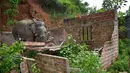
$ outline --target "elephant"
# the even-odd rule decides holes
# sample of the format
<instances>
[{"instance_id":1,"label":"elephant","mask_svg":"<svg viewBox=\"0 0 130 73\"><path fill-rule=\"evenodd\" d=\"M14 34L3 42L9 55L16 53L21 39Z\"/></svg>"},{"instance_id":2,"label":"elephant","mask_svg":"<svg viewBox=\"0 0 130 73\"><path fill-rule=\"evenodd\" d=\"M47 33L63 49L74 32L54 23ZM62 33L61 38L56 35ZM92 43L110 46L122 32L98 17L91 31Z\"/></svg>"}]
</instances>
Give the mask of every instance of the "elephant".
<instances>
[{"instance_id":1,"label":"elephant","mask_svg":"<svg viewBox=\"0 0 130 73\"><path fill-rule=\"evenodd\" d=\"M29 19L23 19L25 20L21 20L15 23L12 29L12 33L15 40L28 41L34 42L34 41L38 42L41 40L35 40L36 38L40 38L44 41L46 39L44 39L46 36L47 30L45 26L45 24L42 20L34 19L33 20Z\"/></svg>"}]
</instances>

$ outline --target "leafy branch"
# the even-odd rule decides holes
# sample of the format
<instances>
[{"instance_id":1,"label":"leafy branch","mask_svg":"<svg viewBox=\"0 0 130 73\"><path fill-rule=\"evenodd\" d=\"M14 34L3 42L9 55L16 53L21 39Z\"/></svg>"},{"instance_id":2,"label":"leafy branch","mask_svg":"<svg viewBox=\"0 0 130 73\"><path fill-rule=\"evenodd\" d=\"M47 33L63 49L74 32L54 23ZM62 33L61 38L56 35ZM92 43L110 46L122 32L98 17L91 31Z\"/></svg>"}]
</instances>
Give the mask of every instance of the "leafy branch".
<instances>
[{"instance_id":1,"label":"leafy branch","mask_svg":"<svg viewBox=\"0 0 130 73\"><path fill-rule=\"evenodd\" d=\"M18 13L18 5L20 1L21 0L9 0L5 1L8 2L4 5L8 8L4 11L4 15L5 13L8 17L8 20L7 25L10 25L14 23L15 22L14 17L16 17L16 13Z\"/></svg>"}]
</instances>

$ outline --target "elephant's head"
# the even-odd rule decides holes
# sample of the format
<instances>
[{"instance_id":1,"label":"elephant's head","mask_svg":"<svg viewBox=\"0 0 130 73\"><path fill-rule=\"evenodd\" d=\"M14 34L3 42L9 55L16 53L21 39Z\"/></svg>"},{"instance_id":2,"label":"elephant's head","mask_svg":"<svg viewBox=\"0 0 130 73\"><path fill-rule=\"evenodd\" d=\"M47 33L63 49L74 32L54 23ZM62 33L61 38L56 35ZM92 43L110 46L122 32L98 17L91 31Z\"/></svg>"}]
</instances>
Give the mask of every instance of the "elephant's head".
<instances>
[{"instance_id":1,"label":"elephant's head","mask_svg":"<svg viewBox=\"0 0 130 73\"><path fill-rule=\"evenodd\" d=\"M34 33L35 37L37 37L41 39L41 38L44 39L45 39L47 31L46 26L45 28L45 23L44 22L40 20L35 19L33 20L34 22L31 26L32 32Z\"/></svg>"}]
</instances>

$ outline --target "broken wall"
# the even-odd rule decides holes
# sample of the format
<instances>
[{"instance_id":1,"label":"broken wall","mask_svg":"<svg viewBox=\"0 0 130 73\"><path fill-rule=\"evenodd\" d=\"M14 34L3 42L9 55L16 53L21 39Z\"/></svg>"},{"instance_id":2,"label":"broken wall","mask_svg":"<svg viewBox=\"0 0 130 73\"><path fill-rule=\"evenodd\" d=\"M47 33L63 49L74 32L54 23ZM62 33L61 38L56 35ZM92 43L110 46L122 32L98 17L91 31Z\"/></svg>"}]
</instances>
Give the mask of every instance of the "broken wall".
<instances>
[{"instance_id":1,"label":"broken wall","mask_svg":"<svg viewBox=\"0 0 130 73\"><path fill-rule=\"evenodd\" d=\"M32 72L32 67L31 69L32 65L36 64L38 70L39 69L40 69L40 73L70 73L69 66L69 64L68 59L61 57L50 55L44 54L40 54L40 53L36 55L35 59L31 59L25 58L23 63L21 63L21 67L22 73L27 73L25 72L33 73L35 72Z\"/></svg>"},{"instance_id":2,"label":"broken wall","mask_svg":"<svg viewBox=\"0 0 130 73\"><path fill-rule=\"evenodd\" d=\"M78 43L82 42L87 43L90 47L94 49L94 48L98 48L102 47L105 42L111 40L112 35L114 28L114 21L115 17L114 10L109 10L111 11L106 11L102 13L91 14L86 16L82 16L79 18L67 19L63 22L65 22L64 26L69 34L72 34L74 38ZM91 36L92 38L91 40L87 40L83 41L80 39L80 35L79 32L83 32L79 29L83 27L81 26L84 25L84 27L90 27L91 25L91 29L92 28L90 32L91 32Z\"/></svg>"},{"instance_id":3,"label":"broken wall","mask_svg":"<svg viewBox=\"0 0 130 73\"><path fill-rule=\"evenodd\" d=\"M67 30L68 34L72 34L72 35L77 42L78 43L82 43L82 42L87 44L92 50L99 50L97 51L101 50L101 56L100 60L102 64L104 70L105 69L107 68L117 59L118 55L118 22L116 8L115 10L111 10L100 13L91 14L86 16L83 16L75 18L69 19L65 19L64 22L65 23L64 26L66 27L63 27ZM83 36L85 35L87 34L87 37L90 37L91 35L91 39L84 40L83 41L81 37ZM83 27L87 27L87 30L85 29L86 28L82 29ZM88 30L89 27L92 30ZM88 31L86 32L88 33L84 33L85 32ZM86 37L82 37L84 38ZM83 30L85 31L82 31ZM89 33L91 34L88 34ZM81 35L82 33L82 36Z\"/></svg>"},{"instance_id":4,"label":"broken wall","mask_svg":"<svg viewBox=\"0 0 130 73\"><path fill-rule=\"evenodd\" d=\"M118 24L117 14L116 13L117 13L115 9L115 16L114 24L114 28L111 39L110 41L107 41L104 43L101 55L101 59L100 57L101 61L102 64L104 70L105 69L106 69L111 66L113 62L117 60L118 56L118 45L119 37Z\"/></svg>"}]
</instances>

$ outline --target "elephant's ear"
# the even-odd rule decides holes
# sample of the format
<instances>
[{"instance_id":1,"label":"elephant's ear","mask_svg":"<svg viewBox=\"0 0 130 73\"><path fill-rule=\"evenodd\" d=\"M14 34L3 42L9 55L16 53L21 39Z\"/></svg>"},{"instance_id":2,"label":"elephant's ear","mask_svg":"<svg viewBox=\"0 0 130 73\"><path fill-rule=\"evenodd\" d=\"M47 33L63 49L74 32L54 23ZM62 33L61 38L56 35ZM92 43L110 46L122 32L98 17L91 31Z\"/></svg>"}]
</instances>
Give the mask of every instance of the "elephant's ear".
<instances>
[{"instance_id":1,"label":"elephant's ear","mask_svg":"<svg viewBox=\"0 0 130 73\"><path fill-rule=\"evenodd\" d=\"M46 27L44 22L43 21L43 20L36 18L38 19L33 19L33 22L36 24L41 24Z\"/></svg>"},{"instance_id":2,"label":"elephant's ear","mask_svg":"<svg viewBox=\"0 0 130 73\"><path fill-rule=\"evenodd\" d=\"M32 24L28 24L29 30L31 30L34 35L36 32L35 24L34 23Z\"/></svg>"}]
</instances>

